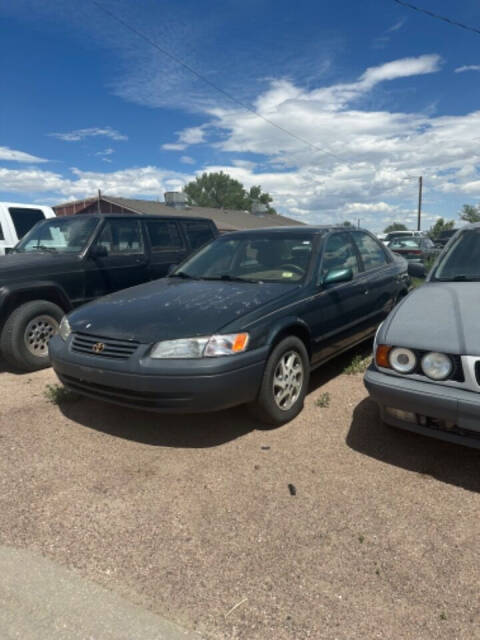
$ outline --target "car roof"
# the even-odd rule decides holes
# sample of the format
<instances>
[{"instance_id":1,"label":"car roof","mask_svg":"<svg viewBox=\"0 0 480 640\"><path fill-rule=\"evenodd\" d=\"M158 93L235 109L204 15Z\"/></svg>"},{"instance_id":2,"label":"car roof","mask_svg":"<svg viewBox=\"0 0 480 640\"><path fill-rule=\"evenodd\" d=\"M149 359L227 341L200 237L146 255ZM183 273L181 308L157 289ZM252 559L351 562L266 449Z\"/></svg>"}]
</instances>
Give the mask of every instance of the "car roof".
<instances>
[{"instance_id":1,"label":"car roof","mask_svg":"<svg viewBox=\"0 0 480 640\"><path fill-rule=\"evenodd\" d=\"M371 233L363 228L351 227L346 227L343 225L302 225L297 226L291 225L293 226L267 227L257 229L241 230L227 233L220 236L224 238L241 235L256 236L268 234L281 235L310 235L312 236L333 231L363 231L369 233Z\"/></svg>"}]
</instances>

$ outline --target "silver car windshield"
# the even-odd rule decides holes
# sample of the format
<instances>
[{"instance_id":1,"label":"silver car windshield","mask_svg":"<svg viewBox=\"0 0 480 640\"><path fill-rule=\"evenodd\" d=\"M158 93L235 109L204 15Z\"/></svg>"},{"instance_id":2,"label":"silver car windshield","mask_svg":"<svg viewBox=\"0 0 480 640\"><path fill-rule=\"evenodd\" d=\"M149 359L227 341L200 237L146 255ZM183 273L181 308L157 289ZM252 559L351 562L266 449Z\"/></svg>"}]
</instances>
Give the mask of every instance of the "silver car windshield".
<instances>
[{"instance_id":1,"label":"silver car windshield","mask_svg":"<svg viewBox=\"0 0 480 640\"><path fill-rule=\"evenodd\" d=\"M36 225L15 247L15 251L21 253L37 252L56 253L80 253L85 249L98 223L98 219L85 217L79 218L70 217L66 218L51 218Z\"/></svg>"},{"instance_id":2,"label":"silver car windshield","mask_svg":"<svg viewBox=\"0 0 480 640\"><path fill-rule=\"evenodd\" d=\"M480 281L480 229L469 229L458 234L441 260L433 275L432 280L437 281Z\"/></svg>"}]
</instances>

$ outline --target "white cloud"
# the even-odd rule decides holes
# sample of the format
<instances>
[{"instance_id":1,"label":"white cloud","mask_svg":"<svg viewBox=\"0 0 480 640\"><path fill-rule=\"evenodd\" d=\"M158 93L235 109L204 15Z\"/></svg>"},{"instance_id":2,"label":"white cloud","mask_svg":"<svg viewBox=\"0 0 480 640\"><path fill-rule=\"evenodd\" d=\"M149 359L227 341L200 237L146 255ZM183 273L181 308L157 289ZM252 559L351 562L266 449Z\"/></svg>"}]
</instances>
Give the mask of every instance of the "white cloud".
<instances>
[{"instance_id":1,"label":"white cloud","mask_svg":"<svg viewBox=\"0 0 480 640\"><path fill-rule=\"evenodd\" d=\"M128 140L128 136L125 135L116 130L108 126L101 129L97 127L80 129L62 133L50 133L49 136L68 142L74 142L81 141L89 137L105 137L113 140L120 141Z\"/></svg>"},{"instance_id":2,"label":"white cloud","mask_svg":"<svg viewBox=\"0 0 480 640\"><path fill-rule=\"evenodd\" d=\"M105 150L99 151L94 154L96 156L102 157L106 157L111 155L113 154L115 150L112 148L106 148Z\"/></svg>"},{"instance_id":3,"label":"white cloud","mask_svg":"<svg viewBox=\"0 0 480 640\"><path fill-rule=\"evenodd\" d=\"M440 69L441 57L435 54L433 55L425 55L414 58L406 58L397 60L375 67L370 68L360 77L359 84L366 88L370 88L383 81L436 72Z\"/></svg>"},{"instance_id":4,"label":"white cloud","mask_svg":"<svg viewBox=\"0 0 480 640\"><path fill-rule=\"evenodd\" d=\"M32 155L28 153L16 150L11 149L8 147L0 146L0 161L8 161L22 163L43 163L48 161L43 158Z\"/></svg>"},{"instance_id":5,"label":"white cloud","mask_svg":"<svg viewBox=\"0 0 480 640\"><path fill-rule=\"evenodd\" d=\"M469 71L480 71L480 65L465 65L459 67L455 69L455 73L459 73Z\"/></svg>"},{"instance_id":6,"label":"white cloud","mask_svg":"<svg viewBox=\"0 0 480 640\"><path fill-rule=\"evenodd\" d=\"M203 126L185 128L184 130L177 132L178 139L178 143L166 143L162 145L162 150L172 150L177 151L186 149L188 146L201 143L205 141L205 134Z\"/></svg>"},{"instance_id":7,"label":"white cloud","mask_svg":"<svg viewBox=\"0 0 480 640\"><path fill-rule=\"evenodd\" d=\"M166 143L162 145L162 149L164 150L181 151L185 149L186 149L187 145L186 144L174 143Z\"/></svg>"},{"instance_id":8,"label":"white cloud","mask_svg":"<svg viewBox=\"0 0 480 640\"><path fill-rule=\"evenodd\" d=\"M195 159L190 156L186 155L182 156L181 155L180 161L185 164L194 164L196 163Z\"/></svg>"},{"instance_id":9,"label":"white cloud","mask_svg":"<svg viewBox=\"0 0 480 640\"><path fill-rule=\"evenodd\" d=\"M402 28L406 22L407 20L407 18L403 18L394 23L388 30L387 28L387 33L390 32L394 32Z\"/></svg>"}]
</instances>

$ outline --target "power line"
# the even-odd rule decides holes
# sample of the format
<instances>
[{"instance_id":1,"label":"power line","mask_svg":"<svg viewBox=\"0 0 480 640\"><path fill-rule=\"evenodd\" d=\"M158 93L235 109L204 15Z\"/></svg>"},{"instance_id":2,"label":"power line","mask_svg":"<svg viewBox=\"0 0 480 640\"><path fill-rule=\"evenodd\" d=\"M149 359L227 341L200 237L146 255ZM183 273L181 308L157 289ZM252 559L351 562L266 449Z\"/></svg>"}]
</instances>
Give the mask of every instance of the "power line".
<instances>
[{"instance_id":1,"label":"power line","mask_svg":"<svg viewBox=\"0 0 480 640\"><path fill-rule=\"evenodd\" d=\"M470 26L457 21L448 17L437 14L431 11L414 5L410 3L403 0L394 0L392 1L400 5L411 9L447 23L475 33L480 35L480 29L475 27Z\"/></svg>"},{"instance_id":2,"label":"power line","mask_svg":"<svg viewBox=\"0 0 480 640\"><path fill-rule=\"evenodd\" d=\"M314 150L331 156L343 162L342 158L330 150L323 148L288 130L261 114L248 104L238 99L232 94L220 87L204 76L188 64L167 50L162 47L145 33L130 24L95 0L91 0L92 4L125 28L144 40L159 51L164 55L194 75L203 82L224 96L228 99L261 119L272 126Z\"/></svg>"}]
</instances>

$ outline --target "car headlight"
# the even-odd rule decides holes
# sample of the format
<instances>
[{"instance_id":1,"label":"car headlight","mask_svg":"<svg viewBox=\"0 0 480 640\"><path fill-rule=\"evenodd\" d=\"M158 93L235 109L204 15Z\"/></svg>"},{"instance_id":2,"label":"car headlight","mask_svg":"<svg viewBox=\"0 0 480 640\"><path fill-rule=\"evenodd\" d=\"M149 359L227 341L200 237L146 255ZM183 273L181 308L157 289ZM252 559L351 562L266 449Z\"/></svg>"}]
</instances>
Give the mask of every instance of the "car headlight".
<instances>
[{"instance_id":1,"label":"car headlight","mask_svg":"<svg viewBox=\"0 0 480 640\"><path fill-rule=\"evenodd\" d=\"M71 329L67 316L63 316L63 317L58 328L57 333L62 339L64 341L66 341L71 333Z\"/></svg>"},{"instance_id":2,"label":"car headlight","mask_svg":"<svg viewBox=\"0 0 480 640\"><path fill-rule=\"evenodd\" d=\"M453 364L450 357L442 353L434 352L430 352L423 356L420 364L425 375L434 380L444 380L450 376L453 368Z\"/></svg>"},{"instance_id":3,"label":"car headlight","mask_svg":"<svg viewBox=\"0 0 480 640\"><path fill-rule=\"evenodd\" d=\"M194 358L211 357L231 355L246 351L249 339L249 333L239 333L237 334L215 335L206 337L179 339L162 341L155 344L151 350L150 357L154 359L173 358Z\"/></svg>"},{"instance_id":4,"label":"car headlight","mask_svg":"<svg viewBox=\"0 0 480 640\"><path fill-rule=\"evenodd\" d=\"M399 347L394 347L389 353L388 357L391 367L397 372L403 374L408 374L413 372L417 364L417 359L415 353L410 349Z\"/></svg>"}]
</instances>

